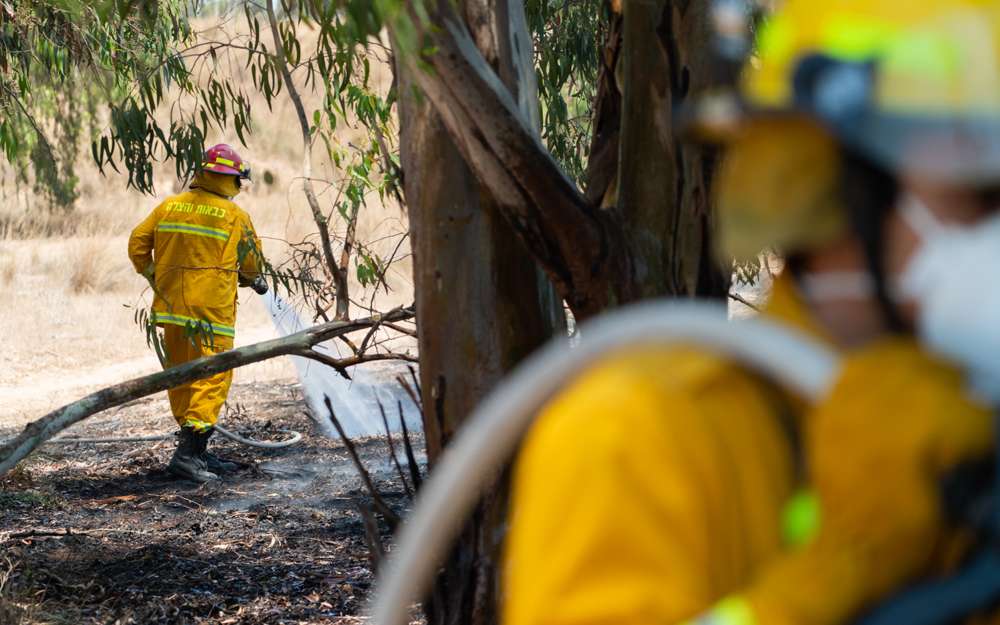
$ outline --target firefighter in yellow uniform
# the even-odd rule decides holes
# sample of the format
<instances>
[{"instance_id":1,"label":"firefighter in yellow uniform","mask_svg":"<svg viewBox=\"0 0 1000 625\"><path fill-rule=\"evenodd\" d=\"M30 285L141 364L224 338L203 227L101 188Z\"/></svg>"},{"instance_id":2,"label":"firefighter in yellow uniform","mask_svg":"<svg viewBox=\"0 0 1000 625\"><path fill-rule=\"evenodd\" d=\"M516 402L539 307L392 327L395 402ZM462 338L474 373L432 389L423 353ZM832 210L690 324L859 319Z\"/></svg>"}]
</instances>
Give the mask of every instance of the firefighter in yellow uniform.
<instances>
[{"instance_id":1,"label":"firefighter in yellow uniform","mask_svg":"<svg viewBox=\"0 0 1000 625\"><path fill-rule=\"evenodd\" d=\"M261 245L248 214L231 201L239 192L243 180L249 179L250 168L229 145L219 144L206 151L204 162L188 191L168 198L159 205L132 232L129 242L129 256L136 270L149 279L154 291L151 321L163 328L163 346L168 366L175 366L194 359L232 349L235 334L237 286L251 286L260 294L268 289L261 276ZM207 451L207 444L231 385L232 375L231 370L168 390L172 412L181 429L178 447L167 469L179 477L202 482L218 478L219 473L235 470L238 465L220 459Z\"/></svg>"},{"instance_id":2,"label":"firefighter in yellow uniform","mask_svg":"<svg viewBox=\"0 0 1000 625\"><path fill-rule=\"evenodd\" d=\"M959 463L990 457L993 433L990 406L1000 399L996 352L984 354L996 341L1000 309L981 294L994 290L1000 257L1000 22L1000 3L971 0L790 0L759 28L755 61L742 75L738 107L711 105L706 125L729 145L717 183L720 234L728 258L752 256L767 246L783 250L788 266L776 282L765 316L824 342L842 355L843 367L829 395L813 406L733 363L693 348L631 350L595 364L547 406L527 436L515 466L502 592L504 625L830 625L850 623L911 583L952 570L963 553L961 537L946 519L939 482Z\"/></svg>"}]
</instances>

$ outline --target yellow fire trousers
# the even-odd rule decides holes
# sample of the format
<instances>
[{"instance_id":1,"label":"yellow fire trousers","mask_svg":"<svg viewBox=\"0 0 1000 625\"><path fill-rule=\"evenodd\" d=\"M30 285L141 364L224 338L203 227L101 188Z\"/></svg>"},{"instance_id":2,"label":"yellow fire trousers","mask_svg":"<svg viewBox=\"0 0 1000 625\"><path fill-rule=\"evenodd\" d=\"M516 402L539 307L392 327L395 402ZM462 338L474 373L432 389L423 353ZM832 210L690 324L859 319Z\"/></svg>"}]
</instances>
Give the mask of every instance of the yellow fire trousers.
<instances>
[{"instance_id":1,"label":"yellow fire trousers","mask_svg":"<svg viewBox=\"0 0 1000 625\"><path fill-rule=\"evenodd\" d=\"M219 412L226 401L232 380L232 370L188 383L169 390L168 394L173 416L181 427L191 427L198 431L203 431L214 426L217 421ZM201 336L189 337L186 328L174 325L163 325L164 335L163 343L169 367L173 367L198 358L233 349L233 338L215 335L212 345L205 344Z\"/></svg>"}]
</instances>

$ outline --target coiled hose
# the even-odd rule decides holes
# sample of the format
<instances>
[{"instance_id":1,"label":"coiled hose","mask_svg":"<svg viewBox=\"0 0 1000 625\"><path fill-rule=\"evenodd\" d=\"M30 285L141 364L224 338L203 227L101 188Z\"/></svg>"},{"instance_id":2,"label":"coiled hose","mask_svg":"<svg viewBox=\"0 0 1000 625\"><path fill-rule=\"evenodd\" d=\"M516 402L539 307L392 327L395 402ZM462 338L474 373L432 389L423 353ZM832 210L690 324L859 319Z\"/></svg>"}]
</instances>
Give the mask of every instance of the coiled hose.
<instances>
[{"instance_id":1,"label":"coiled hose","mask_svg":"<svg viewBox=\"0 0 1000 625\"><path fill-rule=\"evenodd\" d=\"M643 303L583 325L579 344L571 348L563 341L553 342L518 367L477 408L442 457L417 498L416 504L400 531L397 545L380 575L371 609L376 625L406 625L410 606L428 589L433 576L485 486L512 457L517 446L541 407L558 391L591 364L613 352L654 345L690 344L718 353L759 372L810 400L822 397L835 378L837 359L830 351L809 338L760 318L730 323L722 305L694 302Z\"/></svg>"},{"instance_id":2,"label":"coiled hose","mask_svg":"<svg viewBox=\"0 0 1000 625\"><path fill-rule=\"evenodd\" d=\"M155 435L131 437L61 437L48 440L44 444L59 444L63 445L82 444L100 444L146 442L169 440L174 438L175 434L165 434L161 435ZM276 449L288 447L299 443L302 439L302 433L293 430L279 429L278 432L289 434L289 438L279 441L263 441L247 438L226 429L216 424L213 428L223 436L244 445L265 449Z\"/></svg>"}]
</instances>

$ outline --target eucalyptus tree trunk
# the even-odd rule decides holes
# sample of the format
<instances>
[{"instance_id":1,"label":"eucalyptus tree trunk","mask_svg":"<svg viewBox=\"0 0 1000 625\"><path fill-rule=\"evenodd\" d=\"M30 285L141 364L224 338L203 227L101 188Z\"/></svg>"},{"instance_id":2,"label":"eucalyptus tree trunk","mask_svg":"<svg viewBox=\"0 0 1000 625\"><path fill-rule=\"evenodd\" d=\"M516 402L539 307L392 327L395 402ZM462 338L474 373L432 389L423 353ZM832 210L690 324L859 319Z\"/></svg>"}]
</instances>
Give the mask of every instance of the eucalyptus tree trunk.
<instances>
[{"instance_id":1,"label":"eucalyptus tree trunk","mask_svg":"<svg viewBox=\"0 0 1000 625\"><path fill-rule=\"evenodd\" d=\"M513 97L484 58L463 18L449 0L412 0L410 16L428 16L411 20L424 51L405 55L412 82L427 99L468 166L576 316L581 321L611 307L652 296L726 296L729 271L715 261L711 245L711 183L717 157L712 149L683 144L675 121L678 110L704 86L717 84L728 78L719 75L711 28L711 0L629 0L610 3L612 21L595 114L595 133L586 194L567 178L525 119Z\"/></svg>"},{"instance_id":2,"label":"eucalyptus tree trunk","mask_svg":"<svg viewBox=\"0 0 1000 625\"><path fill-rule=\"evenodd\" d=\"M727 296L730 276L715 259L711 244L712 220L711 187L717 156L714 149L682 142L677 127L677 110L711 85L733 78L721 75L723 68L714 55L710 0L625 0L622 5L621 67L614 72L620 77L622 97L617 204L623 216L628 249L632 255L633 278L639 297L662 296Z\"/></svg>"},{"instance_id":3,"label":"eucalyptus tree trunk","mask_svg":"<svg viewBox=\"0 0 1000 625\"><path fill-rule=\"evenodd\" d=\"M397 53L404 188L410 215L420 336L422 389L429 460L433 463L470 411L512 366L559 328L552 288L539 277L539 266L579 319L643 297L670 295L726 295L729 274L715 263L710 244L713 151L681 144L674 121L677 108L700 86L716 82L709 26L710 0L663 0L614 2L595 116L595 131L585 193L567 178L539 140L529 45L521 0L414 0L430 27L413 20L423 51ZM443 570L425 609L430 624L491 625L496 622L497 549L501 539L506 490L503 475L496 488L490 489Z\"/></svg>"},{"instance_id":4,"label":"eucalyptus tree trunk","mask_svg":"<svg viewBox=\"0 0 1000 625\"><path fill-rule=\"evenodd\" d=\"M417 312L420 323L419 338L424 424L429 462L432 466L465 418L508 370L564 326L561 304L552 287L487 190L481 186L450 137L432 103L416 89L412 67L399 62L402 164L412 240ZM496 594L499 551L507 495L506 477L498 475L496 483L474 514L424 606L430 625L458 624L483 625L497 622ZM537 127L538 114L530 42L520 2L501 0L462 0L457 7L478 48L516 99L523 115Z\"/></svg>"}]
</instances>

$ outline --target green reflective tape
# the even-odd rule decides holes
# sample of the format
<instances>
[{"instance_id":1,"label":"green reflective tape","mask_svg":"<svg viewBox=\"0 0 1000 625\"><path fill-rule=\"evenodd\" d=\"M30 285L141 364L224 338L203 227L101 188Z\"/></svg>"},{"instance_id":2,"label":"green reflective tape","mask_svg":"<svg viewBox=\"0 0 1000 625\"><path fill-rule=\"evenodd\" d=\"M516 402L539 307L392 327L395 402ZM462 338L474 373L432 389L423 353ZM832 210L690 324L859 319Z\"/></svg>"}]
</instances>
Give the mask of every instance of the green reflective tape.
<instances>
[{"instance_id":1,"label":"green reflective tape","mask_svg":"<svg viewBox=\"0 0 1000 625\"><path fill-rule=\"evenodd\" d=\"M193 318L188 316L165 313L161 313L153 312L153 322L159 324L165 324L176 325L186 327L191 326L204 328L205 330L217 335L229 337L235 337L235 328L227 325Z\"/></svg>"},{"instance_id":2,"label":"green reflective tape","mask_svg":"<svg viewBox=\"0 0 1000 625\"><path fill-rule=\"evenodd\" d=\"M157 226L157 231L164 232L170 232L188 234L213 238L224 241L228 241L229 237L229 232L225 230L211 227L173 222L160 222Z\"/></svg>"},{"instance_id":3,"label":"green reflective tape","mask_svg":"<svg viewBox=\"0 0 1000 625\"><path fill-rule=\"evenodd\" d=\"M182 427L188 427L199 433L203 433L213 429L215 424L203 420L197 417L182 417L181 416Z\"/></svg>"},{"instance_id":4,"label":"green reflective tape","mask_svg":"<svg viewBox=\"0 0 1000 625\"><path fill-rule=\"evenodd\" d=\"M809 490L799 490L786 503L783 513L782 526L784 543L791 547L800 547L811 541L817 535L821 521L821 509L819 500L816 494Z\"/></svg>"},{"instance_id":5,"label":"green reflective tape","mask_svg":"<svg viewBox=\"0 0 1000 625\"><path fill-rule=\"evenodd\" d=\"M820 51L841 60L858 62L872 59L878 56L899 37L899 29L895 25L885 22L871 20L862 16L842 15L828 21L823 30L820 45Z\"/></svg>"},{"instance_id":6,"label":"green reflective tape","mask_svg":"<svg viewBox=\"0 0 1000 625\"><path fill-rule=\"evenodd\" d=\"M757 44L760 57L769 61L788 58L794 51L796 32L786 15L780 14L765 18L760 30Z\"/></svg>"},{"instance_id":7,"label":"green reflective tape","mask_svg":"<svg viewBox=\"0 0 1000 625\"><path fill-rule=\"evenodd\" d=\"M901 73L921 75L930 73L939 78L954 78L961 70L961 43L941 33L917 30L902 30L890 23L872 20L857 16L844 15L830 21L824 29L821 44L821 51L841 60L857 62L872 60L878 61L887 74Z\"/></svg>"},{"instance_id":8,"label":"green reflective tape","mask_svg":"<svg viewBox=\"0 0 1000 625\"><path fill-rule=\"evenodd\" d=\"M735 596L723 599L709 612L691 621L687 621L681 625L758 625L757 620L749 604L743 597Z\"/></svg>"},{"instance_id":9,"label":"green reflective tape","mask_svg":"<svg viewBox=\"0 0 1000 625\"><path fill-rule=\"evenodd\" d=\"M887 48L882 59L882 68L888 74L902 74L918 76L930 75L940 80L950 80L956 78L962 70L962 53L959 43L949 37L929 32L913 32L897 38Z\"/></svg>"}]
</instances>

